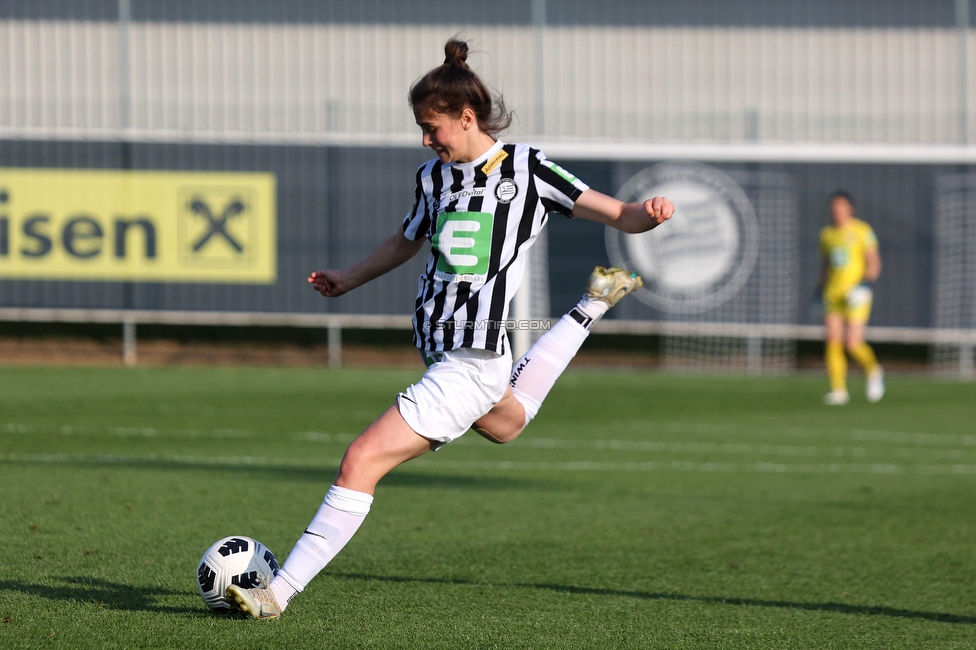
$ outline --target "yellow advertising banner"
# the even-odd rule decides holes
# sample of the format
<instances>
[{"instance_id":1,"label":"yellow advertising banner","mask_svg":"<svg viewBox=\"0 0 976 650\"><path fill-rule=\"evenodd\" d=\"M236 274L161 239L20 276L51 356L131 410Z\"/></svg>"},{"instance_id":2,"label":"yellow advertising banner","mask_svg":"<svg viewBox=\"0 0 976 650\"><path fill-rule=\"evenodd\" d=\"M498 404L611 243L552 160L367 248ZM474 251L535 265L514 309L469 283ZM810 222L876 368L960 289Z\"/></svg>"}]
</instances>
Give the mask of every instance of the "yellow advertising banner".
<instances>
[{"instance_id":1,"label":"yellow advertising banner","mask_svg":"<svg viewBox=\"0 0 976 650\"><path fill-rule=\"evenodd\" d=\"M271 173L176 172L0 168L0 278L274 284L277 270L276 177Z\"/></svg>"}]
</instances>

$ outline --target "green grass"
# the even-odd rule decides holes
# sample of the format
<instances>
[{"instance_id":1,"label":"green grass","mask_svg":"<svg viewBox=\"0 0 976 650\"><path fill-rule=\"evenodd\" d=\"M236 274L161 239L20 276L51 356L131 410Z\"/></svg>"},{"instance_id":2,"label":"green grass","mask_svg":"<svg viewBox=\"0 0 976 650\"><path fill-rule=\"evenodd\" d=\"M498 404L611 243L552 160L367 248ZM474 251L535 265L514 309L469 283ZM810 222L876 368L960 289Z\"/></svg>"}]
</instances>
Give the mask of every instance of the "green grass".
<instances>
[{"instance_id":1,"label":"green grass","mask_svg":"<svg viewBox=\"0 0 976 650\"><path fill-rule=\"evenodd\" d=\"M567 372L521 440L497 447L471 434L392 473L380 484L372 512L352 542L276 622L210 615L195 591L195 566L203 551L217 538L238 533L261 539L283 560L321 501L347 443L420 372L170 368L1 368L0 378L0 648L322 648L973 648L976 633L976 385L892 376L884 403L868 406L855 383L852 405L833 409L819 404L825 381L819 375L769 378L708 378L648 373Z\"/></svg>"}]
</instances>

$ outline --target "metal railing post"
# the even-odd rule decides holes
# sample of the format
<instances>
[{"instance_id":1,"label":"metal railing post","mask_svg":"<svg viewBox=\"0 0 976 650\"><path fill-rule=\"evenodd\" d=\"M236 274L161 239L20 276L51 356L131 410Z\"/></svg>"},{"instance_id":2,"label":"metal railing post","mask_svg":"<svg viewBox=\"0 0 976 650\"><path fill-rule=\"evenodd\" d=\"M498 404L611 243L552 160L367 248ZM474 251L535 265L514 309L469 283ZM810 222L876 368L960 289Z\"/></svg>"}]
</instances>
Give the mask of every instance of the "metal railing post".
<instances>
[{"instance_id":1,"label":"metal railing post","mask_svg":"<svg viewBox=\"0 0 976 650\"><path fill-rule=\"evenodd\" d=\"M762 372L762 345L763 339L760 337L752 336L747 338L746 349L746 368L749 373L756 374Z\"/></svg>"},{"instance_id":2,"label":"metal railing post","mask_svg":"<svg viewBox=\"0 0 976 650\"><path fill-rule=\"evenodd\" d=\"M961 377L966 378L972 377L976 368L974 368L974 346L970 344L964 344L959 346L959 373Z\"/></svg>"},{"instance_id":3,"label":"metal railing post","mask_svg":"<svg viewBox=\"0 0 976 650\"><path fill-rule=\"evenodd\" d=\"M137 361L137 345L136 320L127 314L123 322L123 362L125 366L135 366Z\"/></svg>"},{"instance_id":4,"label":"metal railing post","mask_svg":"<svg viewBox=\"0 0 976 650\"><path fill-rule=\"evenodd\" d=\"M328 329L328 366L331 368L337 368L341 366L342 349L341 336L342 328L338 321L329 322Z\"/></svg>"}]
</instances>

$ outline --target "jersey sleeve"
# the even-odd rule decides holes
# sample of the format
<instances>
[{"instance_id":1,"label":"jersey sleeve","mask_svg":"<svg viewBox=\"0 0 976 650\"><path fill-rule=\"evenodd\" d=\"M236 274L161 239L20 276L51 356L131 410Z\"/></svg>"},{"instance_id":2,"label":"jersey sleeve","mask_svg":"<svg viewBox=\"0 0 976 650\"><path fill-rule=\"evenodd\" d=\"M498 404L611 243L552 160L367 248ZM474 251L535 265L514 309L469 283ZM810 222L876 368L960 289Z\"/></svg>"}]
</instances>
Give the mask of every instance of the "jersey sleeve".
<instances>
[{"instance_id":1,"label":"jersey sleeve","mask_svg":"<svg viewBox=\"0 0 976 650\"><path fill-rule=\"evenodd\" d=\"M431 212L424 187L424 172L426 165L417 170L415 196L413 206L404 218L402 224L403 234L408 240L417 241L429 235L431 219Z\"/></svg>"},{"instance_id":2,"label":"jersey sleeve","mask_svg":"<svg viewBox=\"0 0 976 650\"><path fill-rule=\"evenodd\" d=\"M822 228L819 235L818 251L821 257L829 257L829 247L827 239L827 228Z\"/></svg>"},{"instance_id":3,"label":"jersey sleeve","mask_svg":"<svg viewBox=\"0 0 976 650\"><path fill-rule=\"evenodd\" d=\"M534 176L535 184L540 200L547 211L558 212L568 216L572 216L572 210L576 201L583 192L590 188L586 184L558 165L547 159L541 151L535 152L538 163L535 168Z\"/></svg>"}]
</instances>

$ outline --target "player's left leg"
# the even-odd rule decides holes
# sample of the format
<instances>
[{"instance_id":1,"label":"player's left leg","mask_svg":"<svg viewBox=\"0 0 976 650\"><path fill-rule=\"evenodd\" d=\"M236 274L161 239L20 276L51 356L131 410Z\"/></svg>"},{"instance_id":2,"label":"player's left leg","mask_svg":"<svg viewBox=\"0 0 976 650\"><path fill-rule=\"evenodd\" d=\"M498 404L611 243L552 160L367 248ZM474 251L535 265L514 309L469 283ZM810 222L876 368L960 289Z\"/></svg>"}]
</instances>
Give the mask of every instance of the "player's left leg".
<instances>
[{"instance_id":1,"label":"player's left leg","mask_svg":"<svg viewBox=\"0 0 976 650\"><path fill-rule=\"evenodd\" d=\"M320 507L282 566L278 574L266 588L245 589L235 585L229 586L227 594L240 610L255 618L276 618L284 611L292 597L303 590L308 584L338 553L359 529L370 509L377 482L395 467L431 449L431 441L414 432L394 405L375 421L351 443L344 456L337 476Z\"/></svg>"},{"instance_id":2,"label":"player's left leg","mask_svg":"<svg viewBox=\"0 0 976 650\"><path fill-rule=\"evenodd\" d=\"M331 560L356 532L370 510L376 485L381 478L398 465L448 443L464 434L476 420L501 400L507 391L512 357L482 350L466 349L431 353L427 371L419 382L408 387L398 396L397 402L353 441L344 456L337 476L315 516L267 589L244 590L234 586L228 588L228 595L237 601L239 608L257 618L273 618L280 614L294 595L302 590Z\"/></svg>"},{"instance_id":3,"label":"player's left leg","mask_svg":"<svg viewBox=\"0 0 976 650\"><path fill-rule=\"evenodd\" d=\"M589 277L586 290L580 301L531 347L513 366L510 381L510 388L500 402L474 424L475 431L493 442L502 443L513 440L537 414L543 402L558 378L568 366L590 333L590 329L613 306L622 298L642 286L642 279L637 274L615 267L597 267Z\"/></svg>"},{"instance_id":4,"label":"player's left leg","mask_svg":"<svg viewBox=\"0 0 976 650\"><path fill-rule=\"evenodd\" d=\"M843 345L844 329L844 319L843 314L835 311L828 311L825 315L824 320L826 332L825 355L825 362L831 391L824 396L824 403L830 405L843 405L849 403L849 395L846 385L847 363Z\"/></svg>"}]
</instances>

